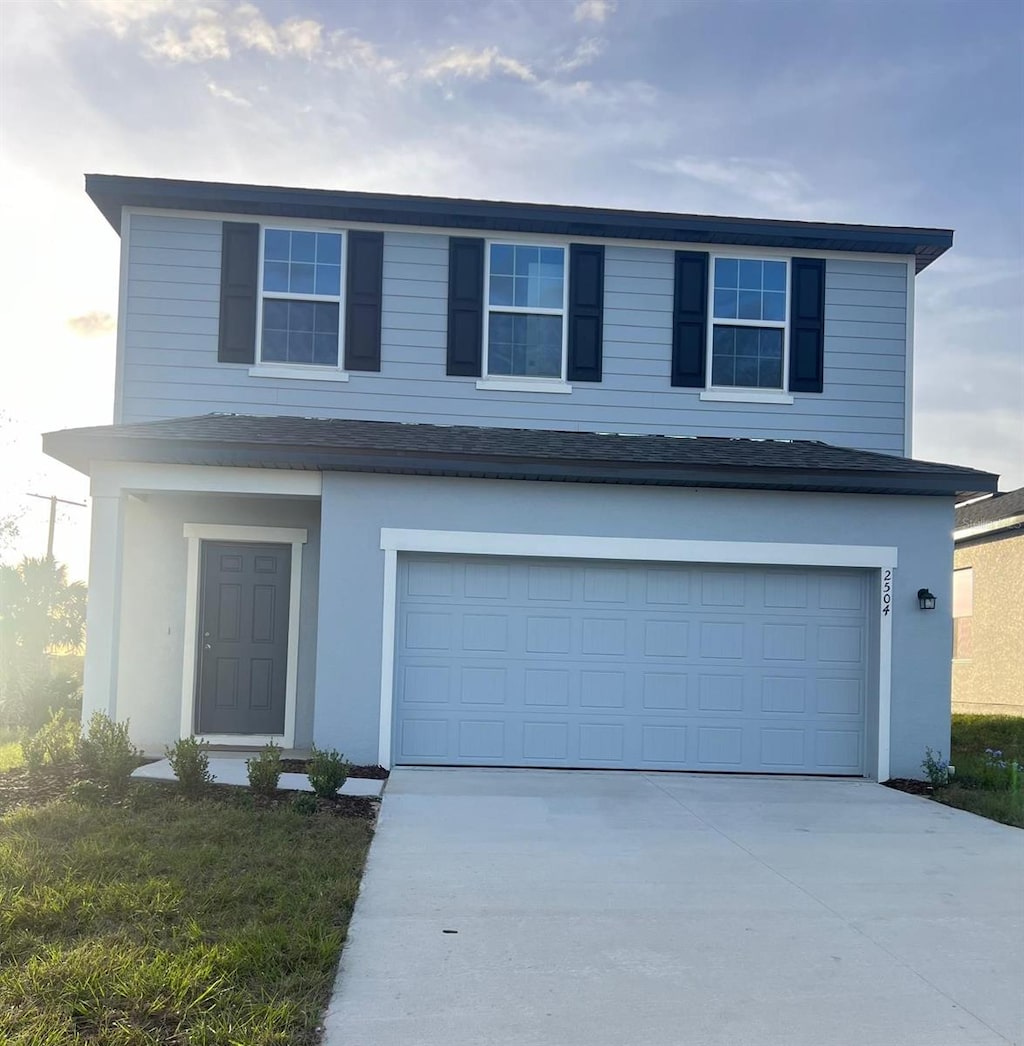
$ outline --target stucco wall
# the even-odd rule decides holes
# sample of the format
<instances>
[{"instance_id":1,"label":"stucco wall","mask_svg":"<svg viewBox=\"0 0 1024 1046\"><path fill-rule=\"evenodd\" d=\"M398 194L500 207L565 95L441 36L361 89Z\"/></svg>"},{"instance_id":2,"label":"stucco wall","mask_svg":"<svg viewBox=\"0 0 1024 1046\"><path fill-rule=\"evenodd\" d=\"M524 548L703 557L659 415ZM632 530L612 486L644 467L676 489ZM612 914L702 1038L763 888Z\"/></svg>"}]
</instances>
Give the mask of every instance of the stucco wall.
<instances>
[{"instance_id":1,"label":"stucco wall","mask_svg":"<svg viewBox=\"0 0 1024 1046\"><path fill-rule=\"evenodd\" d=\"M121 605L122 609L115 710L118 720L130 718L132 739L149 754L159 755L180 736L184 639L187 542L183 535L184 523L219 523L306 528L309 536L303 554L296 720L296 747L306 747L312 740L319 546L319 503L315 501L153 494L144 501L132 498L126 503Z\"/></svg>"},{"instance_id":2,"label":"stucco wall","mask_svg":"<svg viewBox=\"0 0 1024 1046\"><path fill-rule=\"evenodd\" d=\"M972 657L952 662L952 710L958 713L1024 715L1024 533L1017 531L957 546L954 556L955 569L973 567Z\"/></svg>"},{"instance_id":3,"label":"stucco wall","mask_svg":"<svg viewBox=\"0 0 1024 1046\"><path fill-rule=\"evenodd\" d=\"M772 541L897 546L900 565L895 575L892 632L891 774L918 777L925 746L949 751L951 547L952 503L948 499L728 491L338 474L324 474L322 523L325 540L321 558L320 637L318 642L315 735L319 744L336 746L358 762L376 761L378 751L384 555L380 548L381 527L397 528L737 541ZM946 612L920 612L915 593L923 585L932 588ZM869 764L877 732L869 713ZM869 695L869 708L877 705L877 692Z\"/></svg>"}]
</instances>

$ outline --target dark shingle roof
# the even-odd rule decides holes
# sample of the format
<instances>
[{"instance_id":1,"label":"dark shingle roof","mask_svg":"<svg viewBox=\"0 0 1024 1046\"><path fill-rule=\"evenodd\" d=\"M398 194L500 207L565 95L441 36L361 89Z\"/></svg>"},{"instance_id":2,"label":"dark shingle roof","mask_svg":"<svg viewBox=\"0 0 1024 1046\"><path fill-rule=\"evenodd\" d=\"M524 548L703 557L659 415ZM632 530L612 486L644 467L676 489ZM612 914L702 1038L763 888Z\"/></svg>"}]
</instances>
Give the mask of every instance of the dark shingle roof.
<instances>
[{"instance_id":1,"label":"dark shingle roof","mask_svg":"<svg viewBox=\"0 0 1024 1046\"><path fill-rule=\"evenodd\" d=\"M1024 486L1012 491L996 494L991 497L965 505L957 507L955 514L955 527L959 530L997 522L1019 516L1024 516Z\"/></svg>"},{"instance_id":2,"label":"dark shingle roof","mask_svg":"<svg viewBox=\"0 0 1024 1046\"><path fill-rule=\"evenodd\" d=\"M124 460L219 465L575 481L887 493L953 494L958 491L995 489L997 477L975 470L829 445L822 442L638 435L271 416L213 414L195 417L53 432L44 437L45 452L86 473L92 460Z\"/></svg>"}]
</instances>

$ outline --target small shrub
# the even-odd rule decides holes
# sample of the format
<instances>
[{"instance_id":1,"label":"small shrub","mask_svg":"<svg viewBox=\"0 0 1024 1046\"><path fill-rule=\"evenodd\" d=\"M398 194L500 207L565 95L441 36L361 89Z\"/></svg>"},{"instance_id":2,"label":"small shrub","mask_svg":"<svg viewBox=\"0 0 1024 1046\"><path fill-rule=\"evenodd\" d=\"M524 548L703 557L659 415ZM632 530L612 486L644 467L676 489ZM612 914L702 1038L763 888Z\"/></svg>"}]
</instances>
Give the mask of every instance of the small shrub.
<instances>
[{"instance_id":1,"label":"small shrub","mask_svg":"<svg viewBox=\"0 0 1024 1046\"><path fill-rule=\"evenodd\" d=\"M60 709L37 731L22 743L23 753L29 772L38 773L47 765L56 768L70 765L74 761L77 751L79 729L78 724L68 716L64 709Z\"/></svg>"},{"instance_id":2,"label":"small shrub","mask_svg":"<svg viewBox=\"0 0 1024 1046\"><path fill-rule=\"evenodd\" d=\"M967 790L981 790L997 792L1019 792L1024 769L1016 760L1005 758L1002 750L987 748L981 757L967 756L962 759L962 775L958 772L958 780Z\"/></svg>"},{"instance_id":3,"label":"small shrub","mask_svg":"<svg viewBox=\"0 0 1024 1046\"><path fill-rule=\"evenodd\" d=\"M83 805L94 806L102 802L105 794L104 789L98 784L89 780L81 780L74 783L69 790L69 799Z\"/></svg>"},{"instance_id":4,"label":"small shrub","mask_svg":"<svg viewBox=\"0 0 1024 1046\"><path fill-rule=\"evenodd\" d=\"M347 779L351 766L337 750L321 750L313 746L307 768L307 776L316 795L326 799L332 798Z\"/></svg>"},{"instance_id":5,"label":"small shrub","mask_svg":"<svg viewBox=\"0 0 1024 1046\"><path fill-rule=\"evenodd\" d=\"M282 772L281 753L282 749L278 745L268 744L254 758L246 760L250 790L255 794L263 796L272 796L277 790L280 777Z\"/></svg>"},{"instance_id":6,"label":"small shrub","mask_svg":"<svg viewBox=\"0 0 1024 1046\"><path fill-rule=\"evenodd\" d=\"M129 737L129 722L117 723L103 713L94 712L79 743L79 753L82 764L96 782L112 795L124 794L131 773L139 763L143 753L135 747Z\"/></svg>"},{"instance_id":7,"label":"small shrub","mask_svg":"<svg viewBox=\"0 0 1024 1046\"><path fill-rule=\"evenodd\" d=\"M199 741L193 736L178 741L166 749L166 754L172 768L178 779L180 789L186 796L195 797L214 781L209 768L209 760Z\"/></svg>"},{"instance_id":8,"label":"small shrub","mask_svg":"<svg viewBox=\"0 0 1024 1046\"><path fill-rule=\"evenodd\" d=\"M296 794L291 804L294 811L304 816L311 816L317 813L318 808L316 796L307 792L301 792Z\"/></svg>"},{"instance_id":9,"label":"small shrub","mask_svg":"<svg viewBox=\"0 0 1024 1046\"><path fill-rule=\"evenodd\" d=\"M941 751L936 753L930 747L926 747L926 755L921 765L929 782L936 787L941 787L947 785L949 781L949 764L948 760L943 759Z\"/></svg>"}]
</instances>

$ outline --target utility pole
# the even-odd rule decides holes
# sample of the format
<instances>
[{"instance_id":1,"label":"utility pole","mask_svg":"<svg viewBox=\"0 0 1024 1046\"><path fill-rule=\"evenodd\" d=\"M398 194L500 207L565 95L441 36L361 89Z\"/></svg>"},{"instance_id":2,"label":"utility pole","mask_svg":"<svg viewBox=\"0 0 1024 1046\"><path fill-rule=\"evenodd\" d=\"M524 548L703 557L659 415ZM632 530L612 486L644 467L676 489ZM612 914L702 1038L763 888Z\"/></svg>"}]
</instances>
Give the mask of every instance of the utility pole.
<instances>
[{"instance_id":1,"label":"utility pole","mask_svg":"<svg viewBox=\"0 0 1024 1046\"><path fill-rule=\"evenodd\" d=\"M87 507L85 503L59 498L55 495L40 495L28 492L27 496L49 501L50 505L47 547L46 557L48 561L53 562L53 546L57 507L57 503L80 507Z\"/></svg>"}]
</instances>

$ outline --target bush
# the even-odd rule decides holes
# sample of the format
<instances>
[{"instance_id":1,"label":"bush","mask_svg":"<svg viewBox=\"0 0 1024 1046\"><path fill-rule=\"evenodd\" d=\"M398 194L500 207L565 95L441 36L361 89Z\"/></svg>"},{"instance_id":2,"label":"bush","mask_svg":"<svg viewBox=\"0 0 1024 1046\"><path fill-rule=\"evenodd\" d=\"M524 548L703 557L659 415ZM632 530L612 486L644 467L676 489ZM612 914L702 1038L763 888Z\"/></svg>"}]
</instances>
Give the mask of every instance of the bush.
<instances>
[{"instance_id":1,"label":"bush","mask_svg":"<svg viewBox=\"0 0 1024 1046\"><path fill-rule=\"evenodd\" d=\"M189 737L178 741L165 750L172 769L176 775L182 792L189 797L197 797L213 780L209 767L208 757L196 737Z\"/></svg>"},{"instance_id":2,"label":"bush","mask_svg":"<svg viewBox=\"0 0 1024 1046\"><path fill-rule=\"evenodd\" d=\"M307 769L307 776L316 795L322 798L333 798L348 777L351 766L337 750L321 750L313 746Z\"/></svg>"},{"instance_id":3,"label":"bush","mask_svg":"<svg viewBox=\"0 0 1024 1046\"><path fill-rule=\"evenodd\" d=\"M62 709L77 721L81 716L82 680L82 659L76 655L45 657L33 662L13 659L5 668L0 686L0 723L34 733L46 724L53 715Z\"/></svg>"},{"instance_id":4,"label":"bush","mask_svg":"<svg viewBox=\"0 0 1024 1046\"><path fill-rule=\"evenodd\" d=\"M930 783L935 787L941 787L947 785L949 781L949 761L944 759L941 752L934 752L930 747L926 747L926 755L921 767Z\"/></svg>"},{"instance_id":5,"label":"bush","mask_svg":"<svg viewBox=\"0 0 1024 1046\"><path fill-rule=\"evenodd\" d=\"M282 750L278 745L268 744L254 758L246 760L249 784L250 788L254 794L264 796L271 796L277 791L279 779L282 772L281 754Z\"/></svg>"},{"instance_id":6,"label":"bush","mask_svg":"<svg viewBox=\"0 0 1024 1046\"><path fill-rule=\"evenodd\" d=\"M316 796L307 792L301 792L296 794L292 802L292 807L295 812L305 816L311 816L317 813L318 808Z\"/></svg>"},{"instance_id":7,"label":"bush","mask_svg":"<svg viewBox=\"0 0 1024 1046\"><path fill-rule=\"evenodd\" d=\"M87 780L81 780L74 783L69 790L70 799L83 805L94 806L99 804L104 797L104 789L97 783Z\"/></svg>"},{"instance_id":8,"label":"bush","mask_svg":"<svg viewBox=\"0 0 1024 1046\"><path fill-rule=\"evenodd\" d=\"M22 743L22 747L26 764L30 772L37 773L47 765L54 767L62 767L70 765L76 757L79 735L79 725L61 708L40 729Z\"/></svg>"},{"instance_id":9,"label":"bush","mask_svg":"<svg viewBox=\"0 0 1024 1046\"><path fill-rule=\"evenodd\" d=\"M94 711L86 731L79 743L79 753L82 764L96 782L112 795L122 795L127 786L130 774L139 764L142 754L131 742L128 721L117 723L102 713Z\"/></svg>"}]
</instances>

